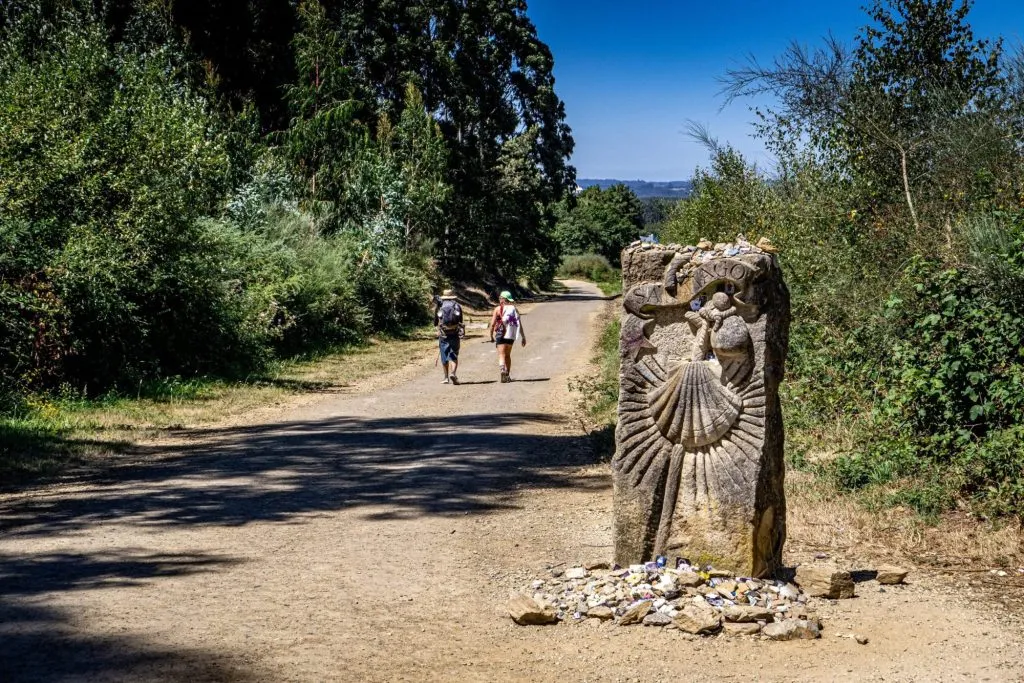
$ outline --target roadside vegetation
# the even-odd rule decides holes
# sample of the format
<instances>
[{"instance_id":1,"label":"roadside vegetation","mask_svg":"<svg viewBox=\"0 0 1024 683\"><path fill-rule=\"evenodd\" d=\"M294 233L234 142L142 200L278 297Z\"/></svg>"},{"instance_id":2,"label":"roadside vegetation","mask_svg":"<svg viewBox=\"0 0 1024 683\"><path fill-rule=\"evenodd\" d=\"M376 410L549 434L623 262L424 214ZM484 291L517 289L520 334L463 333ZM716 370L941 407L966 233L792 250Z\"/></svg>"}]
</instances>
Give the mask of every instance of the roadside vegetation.
<instances>
[{"instance_id":1,"label":"roadside vegetation","mask_svg":"<svg viewBox=\"0 0 1024 683\"><path fill-rule=\"evenodd\" d=\"M778 102L774 109L757 111L759 134L777 161L770 173L747 162L740 153L695 124L689 131L711 151L711 164L695 173L691 197L661 209L653 228L662 242L730 241L739 232L751 240L768 236L781 250L780 258L792 296L793 318L783 395L787 427L787 458L799 495L823 502L853 497L868 511L885 511L910 548L923 537L919 522L892 514L907 509L924 522L963 513L1013 527L1024 517L1024 218L1024 52L973 38L969 24L969 4L943 0L878 0L868 10L868 22L851 47L832 40L817 48L792 47L769 64L752 62L725 75L730 99L769 93ZM616 320L609 318L595 353L596 376L578 380L583 413L598 423L613 424L615 415L606 409L617 388ZM597 255L566 258L562 269L596 280L606 272ZM834 513L867 530L873 523L838 504Z\"/></svg>"},{"instance_id":2,"label":"roadside vegetation","mask_svg":"<svg viewBox=\"0 0 1024 683\"><path fill-rule=\"evenodd\" d=\"M751 165L737 151L696 125L690 131L713 152L710 167L696 172L692 196L674 207L658 232L663 242L727 241L742 232L752 241L766 235L778 246L794 305L784 395L789 463L876 508L905 507L930 518L961 509L990 520L1024 517L1024 172L1024 58L1001 43L974 39L969 24L969 4L943 0L879 0L868 7L868 22L850 47L831 39L815 49L795 45L767 65L753 61L726 74L726 91L730 98L770 94L778 104L757 112L759 134L777 161L770 173Z\"/></svg>"},{"instance_id":3,"label":"roadside vegetation","mask_svg":"<svg viewBox=\"0 0 1024 683\"><path fill-rule=\"evenodd\" d=\"M378 336L356 346L336 350L331 353L271 362L252 375L233 379L207 376L161 378L140 386L135 394L113 391L95 398L57 392L27 396L0 421L0 482L9 485L60 472L71 466L94 463L98 458L131 455L139 442L160 439L188 438L190 431L214 425L250 423L264 415L317 400L322 395L359 391L370 383L377 388L413 359L428 359L436 350L433 328L424 327L408 331L400 337Z\"/></svg>"},{"instance_id":4,"label":"roadside vegetation","mask_svg":"<svg viewBox=\"0 0 1024 683\"><path fill-rule=\"evenodd\" d=\"M125 400L165 402L264 377L289 359L362 348L375 335L403 336L428 320L430 295L453 279L549 284L560 261L554 208L573 188L573 169L565 163L574 144L553 86L551 54L520 5L479 1L466 13L449 2L381 3L371 10L328 1L182 4L17 0L0 6L0 366L0 428L7 460L27 442L61 447L59 423ZM487 50L477 50L480 35L492 36Z\"/></svg>"},{"instance_id":5,"label":"roadside vegetation","mask_svg":"<svg viewBox=\"0 0 1024 683\"><path fill-rule=\"evenodd\" d=\"M590 362L590 372L572 377L569 381L569 388L576 394L576 415L585 431L590 435L597 457L603 461L610 461L615 449L614 430L616 422L619 392L619 371L620 367L619 346L620 323L619 318L619 301L608 301L598 322L599 332Z\"/></svg>"},{"instance_id":6,"label":"roadside vegetation","mask_svg":"<svg viewBox=\"0 0 1024 683\"><path fill-rule=\"evenodd\" d=\"M555 205L556 222L554 233L564 255L557 273L558 277L585 279L596 283L607 296L621 291L620 262L622 249L642 235L651 217L661 216L657 208L666 204L651 201L643 202L625 185L620 183L603 190L596 185L583 189L578 195L567 197Z\"/></svg>"},{"instance_id":7,"label":"roadside vegetation","mask_svg":"<svg viewBox=\"0 0 1024 683\"><path fill-rule=\"evenodd\" d=\"M605 257L599 254L587 253L589 254L573 254L565 256L556 274L559 278L587 280L596 283L606 296L621 292L621 271L617 268L613 267Z\"/></svg>"},{"instance_id":8,"label":"roadside vegetation","mask_svg":"<svg viewBox=\"0 0 1024 683\"><path fill-rule=\"evenodd\" d=\"M875 0L853 45L793 46L769 63L749 62L724 76L729 98L769 95L776 105L756 111L758 133L776 160L771 170L757 168L702 127L690 129L711 151L711 165L696 172L688 200L642 202L625 186L574 190L573 141L553 86L552 59L521 5L475 0L464 8L440 0L355 7L331 1L185 4L159 9L151 3L18 0L0 6L0 469L0 477L48 470L91 447L96 432L120 439L147 421L131 419L132 406L149 406L157 428L179 424L175 406L209 404L253 390L259 401L307 384L295 362L339 350L373 353L375 337L403 341L427 320L429 295L456 278L549 285L554 275L592 279L608 294L619 290L619 250L647 231L667 242L769 237L781 250L794 316L784 389L789 464L832 490L850 492L873 509L902 507L932 518L955 510L998 521L1024 518L1024 146L1024 51L973 38L968 3L951 0ZM609 326L598 350L600 373L582 385L592 419L608 422L614 412L617 332Z\"/></svg>"}]
</instances>

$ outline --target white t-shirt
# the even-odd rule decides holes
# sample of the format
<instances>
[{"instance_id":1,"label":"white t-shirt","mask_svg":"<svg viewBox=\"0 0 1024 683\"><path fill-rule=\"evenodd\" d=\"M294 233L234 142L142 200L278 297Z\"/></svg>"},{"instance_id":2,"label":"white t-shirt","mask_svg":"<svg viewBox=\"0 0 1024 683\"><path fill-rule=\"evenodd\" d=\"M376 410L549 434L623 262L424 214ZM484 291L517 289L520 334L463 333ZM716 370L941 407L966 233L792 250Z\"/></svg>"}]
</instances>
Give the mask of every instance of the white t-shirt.
<instances>
[{"instance_id":1,"label":"white t-shirt","mask_svg":"<svg viewBox=\"0 0 1024 683\"><path fill-rule=\"evenodd\" d=\"M508 340L517 340L520 326L519 315L514 305L509 304L504 306L502 310L501 320L504 326L504 332L501 338Z\"/></svg>"}]
</instances>

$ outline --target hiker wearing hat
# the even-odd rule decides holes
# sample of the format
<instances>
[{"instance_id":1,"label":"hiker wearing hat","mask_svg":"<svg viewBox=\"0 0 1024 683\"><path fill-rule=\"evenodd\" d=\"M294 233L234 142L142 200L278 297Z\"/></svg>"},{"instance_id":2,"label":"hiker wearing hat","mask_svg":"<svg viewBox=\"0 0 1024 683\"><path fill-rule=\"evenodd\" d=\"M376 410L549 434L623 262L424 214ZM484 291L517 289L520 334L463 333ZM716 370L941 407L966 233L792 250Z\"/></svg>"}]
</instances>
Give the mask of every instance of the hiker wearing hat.
<instances>
[{"instance_id":1,"label":"hiker wearing hat","mask_svg":"<svg viewBox=\"0 0 1024 683\"><path fill-rule=\"evenodd\" d=\"M498 355L502 383L510 382L511 360L511 349L518 336L522 345L526 346L526 338L521 319L515 306L515 302L510 292L506 290L499 294L499 306L494 309L490 325L491 335L491 341L495 343Z\"/></svg>"},{"instance_id":2,"label":"hiker wearing hat","mask_svg":"<svg viewBox=\"0 0 1024 683\"><path fill-rule=\"evenodd\" d=\"M441 295L436 312L438 332L440 359L444 374L443 384L458 384L457 371L461 337L464 336L464 329L462 309L451 289L445 289Z\"/></svg>"}]
</instances>

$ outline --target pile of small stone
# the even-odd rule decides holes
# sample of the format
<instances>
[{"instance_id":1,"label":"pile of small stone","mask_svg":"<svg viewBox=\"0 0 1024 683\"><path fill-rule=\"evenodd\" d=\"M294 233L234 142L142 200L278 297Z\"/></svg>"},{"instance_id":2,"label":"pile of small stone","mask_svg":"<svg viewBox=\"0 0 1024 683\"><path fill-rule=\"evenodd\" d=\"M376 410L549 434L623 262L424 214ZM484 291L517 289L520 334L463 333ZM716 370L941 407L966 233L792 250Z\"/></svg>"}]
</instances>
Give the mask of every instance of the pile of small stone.
<instances>
[{"instance_id":1,"label":"pile of small stone","mask_svg":"<svg viewBox=\"0 0 1024 683\"><path fill-rule=\"evenodd\" d=\"M529 588L511 599L508 606L511 617L518 624L579 623L591 619L611 621L621 626L639 624L699 635L720 633L758 635L777 640L820 637L821 622L808 604L808 595L796 585L777 580L742 577L708 566L697 566L682 558L671 564L659 556L657 561L623 567L597 562L564 570L552 569L550 578L534 580Z\"/></svg>"},{"instance_id":2,"label":"pile of small stone","mask_svg":"<svg viewBox=\"0 0 1024 683\"><path fill-rule=\"evenodd\" d=\"M628 250L646 250L655 249L673 251L679 254L691 253L690 262L694 264L700 264L721 257L733 257L745 254L777 253L778 249L768 238L762 237L755 243L751 243L740 233L732 243L713 243L706 239L699 241L697 245L684 246L677 244L660 244L638 240L629 245Z\"/></svg>"}]
</instances>

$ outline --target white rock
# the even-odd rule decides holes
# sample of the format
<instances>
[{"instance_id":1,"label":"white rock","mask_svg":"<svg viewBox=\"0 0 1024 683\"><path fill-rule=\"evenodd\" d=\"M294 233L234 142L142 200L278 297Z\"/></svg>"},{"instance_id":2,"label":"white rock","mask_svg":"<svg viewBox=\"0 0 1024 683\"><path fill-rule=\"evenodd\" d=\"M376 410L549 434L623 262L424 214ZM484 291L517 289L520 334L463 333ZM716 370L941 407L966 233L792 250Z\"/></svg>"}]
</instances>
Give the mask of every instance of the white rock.
<instances>
[{"instance_id":1,"label":"white rock","mask_svg":"<svg viewBox=\"0 0 1024 683\"><path fill-rule=\"evenodd\" d=\"M581 579L587 577L587 570L582 567L573 567L566 570L564 574L565 578L570 579Z\"/></svg>"},{"instance_id":2,"label":"white rock","mask_svg":"<svg viewBox=\"0 0 1024 683\"><path fill-rule=\"evenodd\" d=\"M815 622L804 620L800 620L791 619L785 621L766 624L762 629L762 633L770 639L775 640L814 639L820 637L820 630Z\"/></svg>"},{"instance_id":3,"label":"white rock","mask_svg":"<svg viewBox=\"0 0 1024 683\"><path fill-rule=\"evenodd\" d=\"M799 589L791 584L787 584L778 589L779 597L792 601L796 600L800 597Z\"/></svg>"}]
</instances>

